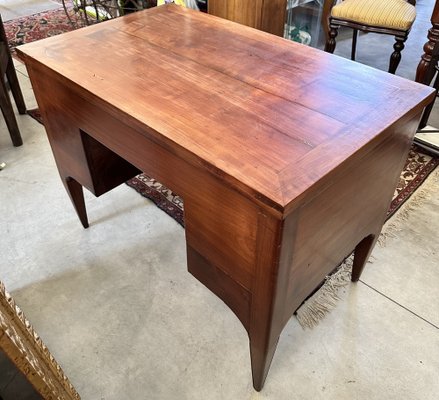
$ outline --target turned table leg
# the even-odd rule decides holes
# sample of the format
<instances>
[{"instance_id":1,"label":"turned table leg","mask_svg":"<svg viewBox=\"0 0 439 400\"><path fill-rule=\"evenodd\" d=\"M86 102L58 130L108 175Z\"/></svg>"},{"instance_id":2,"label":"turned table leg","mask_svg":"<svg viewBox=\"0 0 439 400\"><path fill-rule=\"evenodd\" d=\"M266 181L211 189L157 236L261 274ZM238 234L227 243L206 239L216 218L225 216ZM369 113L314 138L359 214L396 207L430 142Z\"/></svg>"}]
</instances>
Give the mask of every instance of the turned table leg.
<instances>
[{"instance_id":1,"label":"turned table leg","mask_svg":"<svg viewBox=\"0 0 439 400\"><path fill-rule=\"evenodd\" d=\"M432 27L428 32L427 36L428 40L423 47L424 52L418 65L416 73L416 81L429 86L436 73L436 69L439 58L439 1L436 1L431 18ZM434 100L430 105L428 105L424 111L418 127L418 131L423 129L428 124L428 120L434 104ZM417 139L415 136L415 143Z\"/></svg>"},{"instance_id":2,"label":"turned table leg","mask_svg":"<svg viewBox=\"0 0 439 400\"><path fill-rule=\"evenodd\" d=\"M436 1L434 9L431 18L432 28L428 32L427 36L428 40L425 44L423 49L424 53L421 58L421 60L417 68L416 77L415 81L429 85L434 75L434 69L430 67L433 57L433 50L437 42L439 42L439 1Z\"/></svg>"}]
</instances>

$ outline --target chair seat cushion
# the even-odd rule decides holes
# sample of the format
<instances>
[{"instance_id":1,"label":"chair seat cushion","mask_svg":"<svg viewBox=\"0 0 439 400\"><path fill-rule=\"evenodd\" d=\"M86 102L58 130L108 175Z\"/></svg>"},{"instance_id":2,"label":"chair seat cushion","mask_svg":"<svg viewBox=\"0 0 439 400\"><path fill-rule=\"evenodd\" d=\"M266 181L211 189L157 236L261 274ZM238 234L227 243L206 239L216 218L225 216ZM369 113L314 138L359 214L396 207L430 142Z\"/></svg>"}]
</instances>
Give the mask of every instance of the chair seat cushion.
<instances>
[{"instance_id":1,"label":"chair seat cushion","mask_svg":"<svg viewBox=\"0 0 439 400\"><path fill-rule=\"evenodd\" d=\"M331 9L331 17L338 19L350 21L366 25L401 30L409 30L411 27L416 17L416 8L405 0L345 0Z\"/></svg>"}]
</instances>

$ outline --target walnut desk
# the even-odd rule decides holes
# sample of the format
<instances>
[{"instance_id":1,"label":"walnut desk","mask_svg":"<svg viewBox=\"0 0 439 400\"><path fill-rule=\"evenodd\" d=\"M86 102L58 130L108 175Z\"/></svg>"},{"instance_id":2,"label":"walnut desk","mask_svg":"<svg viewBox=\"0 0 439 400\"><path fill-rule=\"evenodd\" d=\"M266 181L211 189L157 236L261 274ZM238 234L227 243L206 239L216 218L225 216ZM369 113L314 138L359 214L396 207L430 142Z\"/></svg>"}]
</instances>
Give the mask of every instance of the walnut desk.
<instances>
[{"instance_id":1,"label":"walnut desk","mask_svg":"<svg viewBox=\"0 0 439 400\"><path fill-rule=\"evenodd\" d=\"M433 97L433 90L425 86L216 17L170 5L151 9L20 47L18 52L27 66L61 178L84 227L88 226L82 186L99 196L141 171L153 176L184 198L188 270L227 304L243 324L249 335L253 381L256 391L262 388L281 331L296 309L334 267L355 249L352 281L356 281L379 234L423 108Z\"/></svg>"}]
</instances>

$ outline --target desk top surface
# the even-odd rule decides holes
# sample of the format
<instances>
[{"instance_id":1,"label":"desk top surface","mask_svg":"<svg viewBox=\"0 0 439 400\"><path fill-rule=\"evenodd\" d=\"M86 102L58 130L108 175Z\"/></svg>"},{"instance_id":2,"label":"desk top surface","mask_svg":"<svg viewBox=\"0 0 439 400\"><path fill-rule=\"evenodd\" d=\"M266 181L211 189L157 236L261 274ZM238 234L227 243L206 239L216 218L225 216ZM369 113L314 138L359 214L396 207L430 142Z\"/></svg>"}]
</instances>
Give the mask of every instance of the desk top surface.
<instances>
[{"instance_id":1,"label":"desk top surface","mask_svg":"<svg viewBox=\"0 0 439 400\"><path fill-rule=\"evenodd\" d=\"M287 207L297 197L355 153L369 145L390 125L411 111L420 109L432 95L432 89L351 61L228 21L173 5L166 5L19 47L19 54L29 66L36 61L65 77L76 88L113 113L139 127L144 135L186 151L204 167L243 190L281 208Z\"/></svg>"}]
</instances>

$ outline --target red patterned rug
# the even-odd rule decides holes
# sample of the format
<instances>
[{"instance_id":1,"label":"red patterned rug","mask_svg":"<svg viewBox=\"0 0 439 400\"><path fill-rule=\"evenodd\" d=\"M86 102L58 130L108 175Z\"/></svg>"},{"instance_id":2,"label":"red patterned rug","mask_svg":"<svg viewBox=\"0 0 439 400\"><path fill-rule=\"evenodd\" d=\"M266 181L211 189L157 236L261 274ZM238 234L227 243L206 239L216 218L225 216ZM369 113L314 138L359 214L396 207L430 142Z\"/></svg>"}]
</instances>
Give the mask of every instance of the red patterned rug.
<instances>
[{"instance_id":1,"label":"red patterned rug","mask_svg":"<svg viewBox=\"0 0 439 400\"><path fill-rule=\"evenodd\" d=\"M419 187L429 175L439 164L439 157L426 154L425 151L415 144L413 144L403 170L390 207L388 211L387 218L391 217L401 206Z\"/></svg>"},{"instance_id":2,"label":"red patterned rug","mask_svg":"<svg viewBox=\"0 0 439 400\"><path fill-rule=\"evenodd\" d=\"M16 46L53 36L73 30L83 25L83 23L70 8L69 15L73 22L70 22L65 13L64 9L60 6L59 9L42 12L37 14L16 19L4 22L5 30L9 45L9 46L13 52Z\"/></svg>"},{"instance_id":3,"label":"red patterned rug","mask_svg":"<svg viewBox=\"0 0 439 400\"><path fill-rule=\"evenodd\" d=\"M26 43L75 29L66 16L62 8L57 10L40 13L32 16L6 22L5 27L7 36L11 47ZM388 218L393 215L406 200L412 195L439 163L439 158L428 155L419 146L413 145L403 171L388 213ZM183 200L163 185L145 174L141 174L126 183L145 197L149 198L161 209L167 213L184 227L183 208ZM43 124L41 116L38 110L29 110L28 114ZM77 18L72 14L72 19L77 22Z\"/></svg>"}]
</instances>

